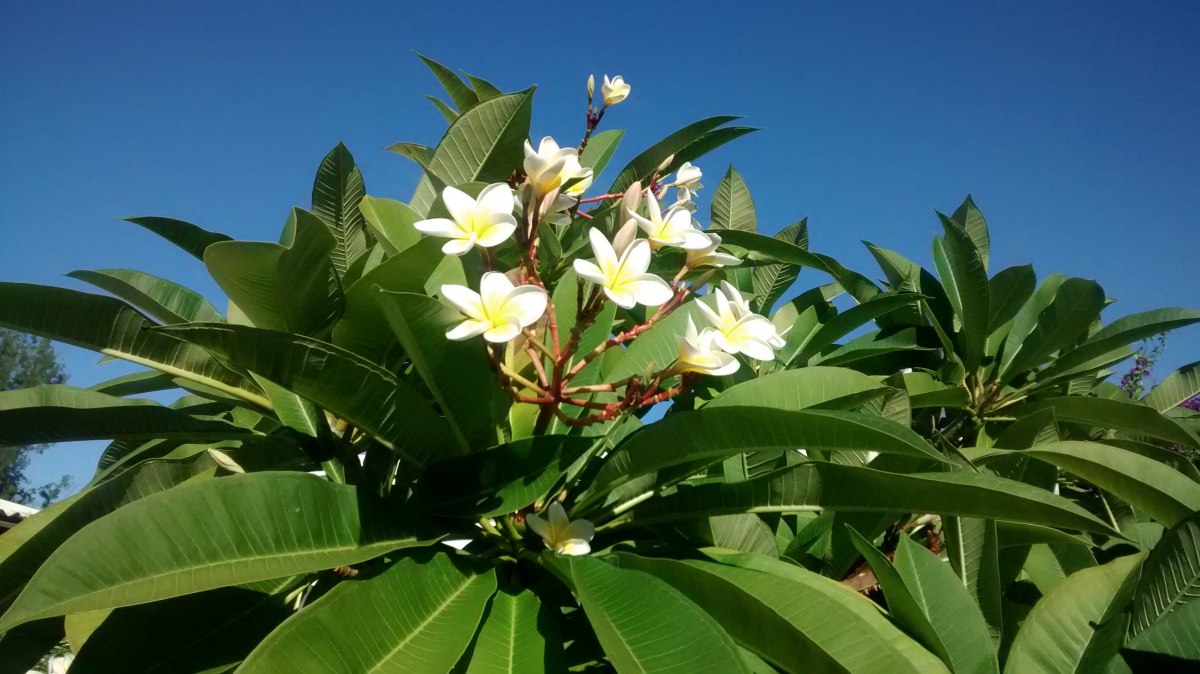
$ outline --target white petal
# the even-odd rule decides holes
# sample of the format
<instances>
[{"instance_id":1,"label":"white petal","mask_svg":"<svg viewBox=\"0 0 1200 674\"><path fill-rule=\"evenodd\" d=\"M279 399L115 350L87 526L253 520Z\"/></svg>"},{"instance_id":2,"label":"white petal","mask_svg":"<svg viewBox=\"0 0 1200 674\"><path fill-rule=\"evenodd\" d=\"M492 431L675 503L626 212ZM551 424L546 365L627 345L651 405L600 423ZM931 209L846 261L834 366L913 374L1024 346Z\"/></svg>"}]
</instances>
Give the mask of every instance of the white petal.
<instances>
[{"instance_id":1,"label":"white petal","mask_svg":"<svg viewBox=\"0 0 1200 674\"><path fill-rule=\"evenodd\" d=\"M526 516L526 524L534 533L543 538L547 538L551 533L549 524L541 516L534 514L530 514Z\"/></svg>"},{"instance_id":2,"label":"white petal","mask_svg":"<svg viewBox=\"0 0 1200 674\"><path fill-rule=\"evenodd\" d=\"M599 229L593 227L589 231L589 241L595 257L597 266L607 273L614 271L619 267L619 262L612 246Z\"/></svg>"},{"instance_id":3,"label":"white petal","mask_svg":"<svg viewBox=\"0 0 1200 674\"><path fill-rule=\"evenodd\" d=\"M463 230L453 221L445 218L435 218L416 222L413 226L418 230L426 234L434 236L450 238L461 238L464 234Z\"/></svg>"},{"instance_id":4,"label":"white petal","mask_svg":"<svg viewBox=\"0 0 1200 674\"><path fill-rule=\"evenodd\" d=\"M569 539L576 540L589 541L595 536L595 527L590 521L583 519L579 519L570 523L563 532L564 537Z\"/></svg>"},{"instance_id":5,"label":"white petal","mask_svg":"<svg viewBox=\"0 0 1200 674\"><path fill-rule=\"evenodd\" d=\"M476 206L476 201L464 192L452 186L448 186L443 189L442 196L443 202L454 221L461 224L470 222L470 217Z\"/></svg>"},{"instance_id":6,"label":"white petal","mask_svg":"<svg viewBox=\"0 0 1200 674\"><path fill-rule=\"evenodd\" d=\"M533 285L524 285L514 289L508 296L503 306L503 312L507 315L516 316L519 326L523 328L534 323L542 317L547 309L547 294L545 290Z\"/></svg>"},{"instance_id":7,"label":"white petal","mask_svg":"<svg viewBox=\"0 0 1200 674\"><path fill-rule=\"evenodd\" d=\"M496 216L496 221L478 233L478 237L477 244L482 247L493 247L501 244L508 240L516 230L517 224L515 218L511 215L506 214Z\"/></svg>"},{"instance_id":8,"label":"white petal","mask_svg":"<svg viewBox=\"0 0 1200 674\"><path fill-rule=\"evenodd\" d=\"M557 547L556 552L569 556L580 556L589 554L591 551L590 544L588 541L572 539L562 542Z\"/></svg>"},{"instance_id":9,"label":"white petal","mask_svg":"<svg viewBox=\"0 0 1200 674\"><path fill-rule=\"evenodd\" d=\"M481 212L503 214L511 216L515 203L511 188L505 183L495 183L489 185L481 191L476 201L477 207Z\"/></svg>"},{"instance_id":10,"label":"white petal","mask_svg":"<svg viewBox=\"0 0 1200 674\"><path fill-rule=\"evenodd\" d=\"M494 319L503 314L503 307L509 295L513 291L515 286L505 274L497 272L488 272L483 275L480 282L480 295L481 304L486 314Z\"/></svg>"},{"instance_id":11,"label":"white petal","mask_svg":"<svg viewBox=\"0 0 1200 674\"><path fill-rule=\"evenodd\" d=\"M614 252L619 256L623 255L630 245L636 240L639 224L637 219L631 217L618 231L614 237L613 242Z\"/></svg>"},{"instance_id":12,"label":"white petal","mask_svg":"<svg viewBox=\"0 0 1200 674\"><path fill-rule=\"evenodd\" d=\"M550 136L546 136L541 139L538 150L538 154L545 155L551 155L560 151L560 148L556 141Z\"/></svg>"},{"instance_id":13,"label":"white petal","mask_svg":"<svg viewBox=\"0 0 1200 674\"><path fill-rule=\"evenodd\" d=\"M704 302L699 300L695 302L697 307L704 315L711 325L718 328L722 326L724 322L716 312Z\"/></svg>"},{"instance_id":14,"label":"white petal","mask_svg":"<svg viewBox=\"0 0 1200 674\"><path fill-rule=\"evenodd\" d=\"M466 286L447 284L441 286L440 291L442 296L464 314L477 320L487 320L480 295Z\"/></svg>"},{"instance_id":15,"label":"white petal","mask_svg":"<svg viewBox=\"0 0 1200 674\"><path fill-rule=\"evenodd\" d=\"M476 242L476 238L472 235L471 237L462 239L452 239L442 246L442 253L449 255L461 256L473 248Z\"/></svg>"},{"instance_id":16,"label":"white petal","mask_svg":"<svg viewBox=\"0 0 1200 674\"><path fill-rule=\"evenodd\" d=\"M692 229L683 233L682 241L680 247L689 250L699 250L709 247L710 243L707 237L700 230Z\"/></svg>"},{"instance_id":17,"label":"white petal","mask_svg":"<svg viewBox=\"0 0 1200 674\"><path fill-rule=\"evenodd\" d=\"M590 261L576 259L573 263L573 268L579 276L599 285L604 285L607 281L607 277L599 267Z\"/></svg>"},{"instance_id":18,"label":"white petal","mask_svg":"<svg viewBox=\"0 0 1200 674\"><path fill-rule=\"evenodd\" d=\"M619 291L604 287L603 290L608 299L623 308L628 309L632 308L638 303L633 294L623 289Z\"/></svg>"},{"instance_id":19,"label":"white petal","mask_svg":"<svg viewBox=\"0 0 1200 674\"><path fill-rule=\"evenodd\" d=\"M731 344L736 347L738 351L752 358L763 361L770 361L774 359L774 352L769 345L762 341L750 338L742 338L740 339L730 339Z\"/></svg>"},{"instance_id":20,"label":"white petal","mask_svg":"<svg viewBox=\"0 0 1200 674\"><path fill-rule=\"evenodd\" d=\"M673 290L663 279L651 274L643 274L626 283L622 289L631 292L638 303L647 306L659 306L670 300L674 294Z\"/></svg>"},{"instance_id":21,"label":"white petal","mask_svg":"<svg viewBox=\"0 0 1200 674\"><path fill-rule=\"evenodd\" d=\"M708 355L709 361L706 365L707 373L716 376L722 376L734 373L739 369L740 363L735 357L726 353L718 352L710 352Z\"/></svg>"},{"instance_id":22,"label":"white petal","mask_svg":"<svg viewBox=\"0 0 1200 674\"><path fill-rule=\"evenodd\" d=\"M482 334L486 340L493 343L502 343L507 342L518 336L521 332L521 327L514 321L510 322L506 321L496 325ZM513 317L504 317L510 319Z\"/></svg>"},{"instance_id":23,"label":"white petal","mask_svg":"<svg viewBox=\"0 0 1200 674\"><path fill-rule=\"evenodd\" d=\"M565 531L569 524L569 519L562 505L557 500L550 503L547 513L551 527L554 533L558 535Z\"/></svg>"},{"instance_id":24,"label":"white petal","mask_svg":"<svg viewBox=\"0 0 1200 674\"><path fill-rule=\"evenodd\" d=\"M465 340L482 334L492 327L489 322L470 319L463 322L446 332L447 339L458 341Z\"/></svg>"},{"instance_id":25,"label":"white petal","mask_svg":"<svg viewBox=\"0 0 1200 674\"><path fill-rule=\"evenodd\" d=\"M774 325L770 320L763 316L752 314L739 319L730 332L731 334L748 336L758 340L766 342L776 336L776 330Z\"/></svg>"},{"instance_id":26,"label":"white petal","mask_svg":"<svg viewBox=\"0 0 1200 674\"><path fill-rule=\"evenodd\" d=\"M631 244L622 257L621 272L622 277L627 278L635 275L644 274L649 267L651 256L651 249L648 241L642 240L636 240Z\"/></svg>"}]
</instances>

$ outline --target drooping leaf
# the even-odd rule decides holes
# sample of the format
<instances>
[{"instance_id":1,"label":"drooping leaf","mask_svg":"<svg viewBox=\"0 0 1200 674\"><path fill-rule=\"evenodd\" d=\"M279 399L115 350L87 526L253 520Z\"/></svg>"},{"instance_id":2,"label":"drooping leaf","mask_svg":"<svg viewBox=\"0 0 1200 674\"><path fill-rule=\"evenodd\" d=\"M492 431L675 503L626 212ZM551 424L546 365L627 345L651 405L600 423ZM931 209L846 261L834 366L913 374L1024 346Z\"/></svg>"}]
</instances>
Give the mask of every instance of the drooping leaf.
<instances>
[{"instance_id":1,"label":"drooping leaf","mask_svg":"<svg viewBox=\"0 0 1200 674\"><path fill-rule=\"evenodd\" d=\"M88 390L115 396L129 396L178 388L174 376L153 370L145 370L107 380L91 386Z\"/></svg>"},{"instance_id":2,"label":"drooping leaf","mask_svg":"<svg viewBox=\"0 0 1200 674\"><path fill-rule=\"evenodd\" d=\"M68 276L90 283L132 304L165 323L180 323L190 321L218 322L225 320L219 311L200 294L173 282L138 271L121 269L104 269L95 271L81 270L71 272Z\"/></svg>"},{"instance_id":3,"label":"drooping leaf","mask_svg":"<svg viewBox=\"0 0 1200 674\"><path fill-rule=\"evenodd\" d=\"M1075 395L1043 399L1021 408L1022 415L1050 407L1058 420L1123 431L1130 434L1150 436L1167 442L1200 448L1200 438L1173 419L1157 412L1152 408L1133 402L1086 396Z\"/></svg>"},{"instance_id":4,"label":"drooping leaf","mask_svg":"<svg viewBox=\"0 0 1200 674\"><path fill-rule=\"evenodd\" d=\"M164 238L198 259L203 260L204 252L208 246L214 243L231 240L231 238L223 234L209 231L187 222L171 218L152 216L137 216L122 218L127 221L140 226Z\"/></svg>"},{"instance_id":5,"label":"drooping leaf","mask_svg":"<svg viewBox=\"0 0 1200 674\"><path fill-rule=\"evenodd\" d=\"M329 255L339 278L344 277L358 258L365 254L370 240L365 220L359 206L366 193L363 178L350 152L340 141L322 160L315 178L312 193L312 211L325 222L333 236L335 243Z\"/></svg>"}]
</instances>

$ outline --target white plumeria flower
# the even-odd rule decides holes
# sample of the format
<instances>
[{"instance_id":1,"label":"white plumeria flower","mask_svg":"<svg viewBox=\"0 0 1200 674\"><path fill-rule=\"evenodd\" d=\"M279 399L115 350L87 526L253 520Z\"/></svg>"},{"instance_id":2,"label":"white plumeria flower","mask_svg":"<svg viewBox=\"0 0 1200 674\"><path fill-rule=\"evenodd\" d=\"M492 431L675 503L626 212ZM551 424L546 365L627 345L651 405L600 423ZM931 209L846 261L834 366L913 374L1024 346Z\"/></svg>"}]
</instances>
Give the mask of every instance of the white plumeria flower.
<instances>
[{"instance_id":1,"label":"white plumeria flower","mask_svg":"<svg viewBox=\"0 0 1200 674\"><path fill-rule=\"evenodd\" d=\"M611 244L597 228L590 228L589 239L596 262L577 259L573 264L575 271L582 277L602 287L606 296L618 306L628 309L640 304L647 306L657 306L665 304L675 293L664 280L647 272L651 257L650 243L643 239L635 239L618 255Z\"/></svg>"},{"instance_id":2,"label":"white plumeria flower","mask_svg":"<svg viewBox=\"0 0 1200 674\"><path fill-rule=\"evenodd\" d=\"M443 297L456 306L468 319L448 331L445 336L451 340L459 341L482 335L488 342L499 343L506 342L521 334L522 329L537 322L547 309L547 294L544 289L531 285L514 286L513 282L503 273L489 272L482 276L479 294L464 285L443 285L440 290Z\"/></svg>"},{"instance_id":3,"label":"white plumeria flower","mask_svg":"<svg viewBox=\"0 0 1200 674\"><path fill-rule=\"evenodd\" d=\"M686 266L690 268L694 268L706 266L720 268L720 267L737 265L743 262L734 255L716 252L721 243L721 237L713 233L705 233L709 243L705 248L687 250Z\"/></svg>"},{"instance_id":4,"label":"white plumeria flower","mask_svg":"<svg viewBox=\"0 0 1200 674\"><path fill-rule=\"evenodd\" d=\"M615 105L625 100L628 96L631 90L631 85L625 83L622 76L615 76L610 80L606 74L601 89L605 106Z\"/></svg>"},{"instance_id":5,"label":"white plumeria flower","mask_svg":"<svg viewBox=\"0 0 1200 674\"><path fill-rule=\"evenodd\" d=\"M548 521L535 514L529 514L526 518L527 525L541 538L548 549L560 554L574 556L590 554L590 543L595 533L595 527L591 522L581 519L570 521L561 504L556 501L551 503L548 509Z\"/></svg>"},{"instance_id":6,"label":"white plumeria flower","mask_svg":"<svg viewBox=\"0 0 1200 674\"><path fill-rule=\"evenodd\" d=\"M646 195L649 219L633 212L633 217L647 236L653 248L668 246L689 249L698 249L707 247L710 243L708 237L693 223L690 211L680 208L673 208L664 215L659 211L659 206L655 197L651 192Z\"/></svg>"},{"instance_id":7,"label":"white plumeria flower","mask_svg":"<svg viewBox=\"0 0 1200 674\"><path fill-rule=\"evenodd\" d=\"M545 196L553 190L560 189L563 184L574 179L580 180L567 188L562 192L569 196L577 196L583 193L591 184L593 177L592 169L581 167L578 150L572 147L561 148L552 137L546 136L540 142L536 151L527 139L524 145L525 158L523 164L524 171L539 196Z\"/></svg>"},{"instance_id":8,"label":"white plumeria flower","mask_svg":"<svg viewBox=\"0 0 1200 674\"><path fill-rule=\"evenodd\" d=\"M676 170L676 179L671 185L679 190L679 199L682 201L691 201L699 189L703 187L700 183L702 176L702 172L699 167L693 165L689 162L685 162Z\"/></svg>"},{"instance_id":9,"label":"white plumeria flower","mask_svg":"<svg viewBox=\"0 0 1200 674\"><path fill-rule=\"evenodd\" d=\"M442 199L452 218L434 218L416 222L413 226L424 234L452 239L441 248L444 253L450 255L462 255L475 246L486 248L497 246L509 238L516 229L517 223L512 213L515 203L511 189L504 182L486 186L475 199L455 187L448 186L443 190Z\"/></svg>"},{"instance_id":10,"label":"white plumeria flower","mask_svg":"<svg viewBox=\"0 0 1200 674\"><path fill-rule=\"evenodd\" d=\"M739 318L746 316L755 316L747 300L743 298L739 290L727 281L722 281L721 285L724 295L728 298L735 315ZM786 342L784 338L790 327L782 333L779 333L772 322L773 332L766 341L773 349L782 349Z\"/></svg>"},{"instance_id":11,"label":"white plumeria flower","mask_svg":"<svg viewBox=\"0 0 1200 674\"><path fill-rule=\"evenodd\" d=\"M689 315L684 335L678 338L679 344L679 355L673 370L680 373L689 372L719 376L731 374L737 371L740 365L738 360L715 346L716 332L709 327L699 333L692 319Z\"/></svg>"},{"instance_id":12,"label":"white plumeria flower","mask_svg":"<svg viewBox=\"0 0 1200 674\"><path fill-rule=\"evenodd\" d=\"M733 292L728 296L726 288L716 289L713 293L717 305L715 310L703 302L697 302L697 306L712 325L714 342L723 350L730 354L741 353L749 357L763 361L774 360L774 345L779 338L774 325L766 317L750 312L748 305L737 290L727 283L722 284Z\"/></svg>"}]
</instances>

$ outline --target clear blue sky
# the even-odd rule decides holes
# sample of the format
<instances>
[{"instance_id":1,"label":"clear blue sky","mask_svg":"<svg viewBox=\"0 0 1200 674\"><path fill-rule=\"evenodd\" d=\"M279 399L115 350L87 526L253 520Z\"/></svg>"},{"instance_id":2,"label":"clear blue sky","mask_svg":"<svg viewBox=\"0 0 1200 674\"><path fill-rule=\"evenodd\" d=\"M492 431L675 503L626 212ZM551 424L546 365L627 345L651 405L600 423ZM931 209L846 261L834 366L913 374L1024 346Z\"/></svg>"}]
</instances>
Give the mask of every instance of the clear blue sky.
<instances>
[{"instance_id":1,"label":"clear blue sky","mask_svg":"<svg viewBox=\"0 0 1200 674\"><path fill-rule=\"evenodd\" d=\"M858 240L868 239L929 264L929 241L940 230L932 209L952 209L971 191L993 228L993 268L1032 261L1042 276L1053 271L1098 279L1118 302L1112 315L1171 305L1199 306L1196 277L1200 239L1200 4L1194 2L878 3L777 3L747 10L726 2L555 4L525 10L520 3L41 1L0 5L0 278L76 286L61 275L74 269L128 266L171 278L218 297L199 263L117 217L132 214L172 215L244 239L273 240L291 205L307 205L313 171L326 150L344 139L362 166L370 194L407 200L417 175L408 162L381 149L400 139L435 144L444 123L421 95L438 89L411 49L514 89L538 82L533 134L576 138L582 123L582 94L588 73L624 74L634 93L604 121L629 130L618 162L679 126L703 116L730 112L766 129L702 160L708 196L731 160L754 190L761 228L771 232L808 215L814 248L872 274L874 267ZM100 444L59 445L36 462L35 480L67 473L86 483ZM85 386L126 371L85 352L63 349L74 384ZM1163 362L1168 368L1200 358L1200 329L1176 332ZM826 280L806 271L801 286Z\"/></svg>"}]
</instances>

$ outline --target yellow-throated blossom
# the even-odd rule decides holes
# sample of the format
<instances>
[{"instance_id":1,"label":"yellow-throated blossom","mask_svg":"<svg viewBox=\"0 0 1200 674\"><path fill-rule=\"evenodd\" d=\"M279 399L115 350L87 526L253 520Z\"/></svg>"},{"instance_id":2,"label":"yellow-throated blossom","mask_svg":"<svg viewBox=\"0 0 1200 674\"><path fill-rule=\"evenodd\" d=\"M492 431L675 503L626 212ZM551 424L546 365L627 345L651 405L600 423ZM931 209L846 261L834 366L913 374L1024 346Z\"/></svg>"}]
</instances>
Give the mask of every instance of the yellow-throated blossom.
<instances>
[{"instance_id":1,"label":"yellow-throated blossom","mask_svg":"<svg viewBox=\"0 0 1200 674\"><path fill-rule=\"evenodd\" d=\"M594 537L595 527L591 522L582 519L570 521L561 504L556 501L551 503L548 509L548 520L532 513L526 517L527 526L541 537L547 548L559 554L576 556L591 553L590 540Z\"/></svg>"},{"instance_id":2,"label":"yellow-throated blossom","mask_svg":"<svg viewBox=\"0 0 1200 674\"><path fill-rule=\"evenodd\" d=\"M625 100L628 96L631 90L631 85L625 83L622 76L615 76L610 80L606 74L601 89L605 106L615 105Z\"/></svg>"},{"instance_id":3,"label":"yellow-throated blossom","mask_svg":"<svg viewBox=\"0 0 1200 674\"><path fill-rule=\"evenodd\" d=\"M497 246L509 238L516 229L516 220L512 214L515 203L511 189L504 182L486 186L475 199L454 187L448 186L443 190L442 198L451 218L436 218L419 221L414 224L414 228L429 235L451 239L442 248L443 252L450 255L462 255L475 246L487 248Z\"/></svg>"},{"instance_id":4,"label":"yellow-throated blossom","mask_svg":"<svg viewBox=\"0 0 1200 674\"><path fill-rule=\"evenodd\" d=\"M540 199L555 190L561 190L565 195L574 197L583 193L591 184L593 177L592 169L581 167L578 150L573 147L561 148L552 137L546 136L540 142L536 151L527 139L524 145L525 158L522 167ZM563 185L577 178L578 181L563 189Z\"/></svg>"},{"instance_id":5,"label":"yellow-throated blossom","mask_svg":"<svg viewBox=\"0 0 1200 674\"><path fill-rule=\"evenodd\" d=\"M714 233L708 232L704 233L709 243L705 248L687 250L686 264L689 268L706 267L721 267L737 265L741 263L740 259L733 255L716 252L721 243L721 237Z\"/></svg>"},{"instance_id":6,"label":"yellow-throated blossom","mask_svg":"<svg viewBox=\"0 0 1200 674\"><path fill-rule=\"evenodd\" d=\"M479 294L465 286L445 285L441 286L441 295L467 316L467 320L447 331L446 338L458 341L482 335L486 341L497 343L507 342L520 334L522 329L538 321L547 309L547 294L544 289L531 285L515 286L505 274L491 271L482 276Z\"/></svg>"},{"instance_id":7,"label":"yellow-throated blossom","mask_svg":"<svg viewBox=\"0 0 1200 674\"><path fill-rule=\"evenodd\" d=\"M699 249L707 247L710 243L708 238L693 222L690 212L682 208L672 208L664 216L660 211L656 198L651 192L646 195L649 218L632 213L639 226L646 234L653 248L668 246L689 249Z\"/></svg>"},{"instance_id":8,"label":"yellow-throated blossom","mask_svg":"<svg viewBox=\"0 0 1200 674\"><path fill-rule=\"evenodd\" d=\"M752 313L738 291L730 284L723 282L722 287L712 292L717 306L715 310L703 302L697 302L698 307L712 325L714 343L729 354L741 353L749 357L764 361L774 360L775 344L783 345L775 327L766 317Z\"/></svg>"},{"instance_id":9,"label":"yellow-throated blossom","mask_svg":"<svg viewBox=\"0 0 1200 674\"><path fill-rule=\"evenodd\" d=\"M573 263L575 271L582 277L600 286L607 297L617 305L627 309L639 304L647 306L660 306L673 296L672 288L663 280L657 276L647 273L651 257L650 243L643 239L634 240L619 254L598 229L592 227L589 231L589 239L596 262L577 259Z\"/></svg>"},{"instance_id":10,"label":"yellow-throated blossom","mask_svg":"<svg viewBox=\"0 0 1200 674\"><path fill-rule=\"evenodd\" d=\"M689 315L684 335L678 337L679 353L677 361L672 369L677 373L692 372L719 376L731 374L738 370L740 363L735 357L723 351L715 345L716 332L710 327L699 333L692 319Z\"/></svg>"}]
</instances>

